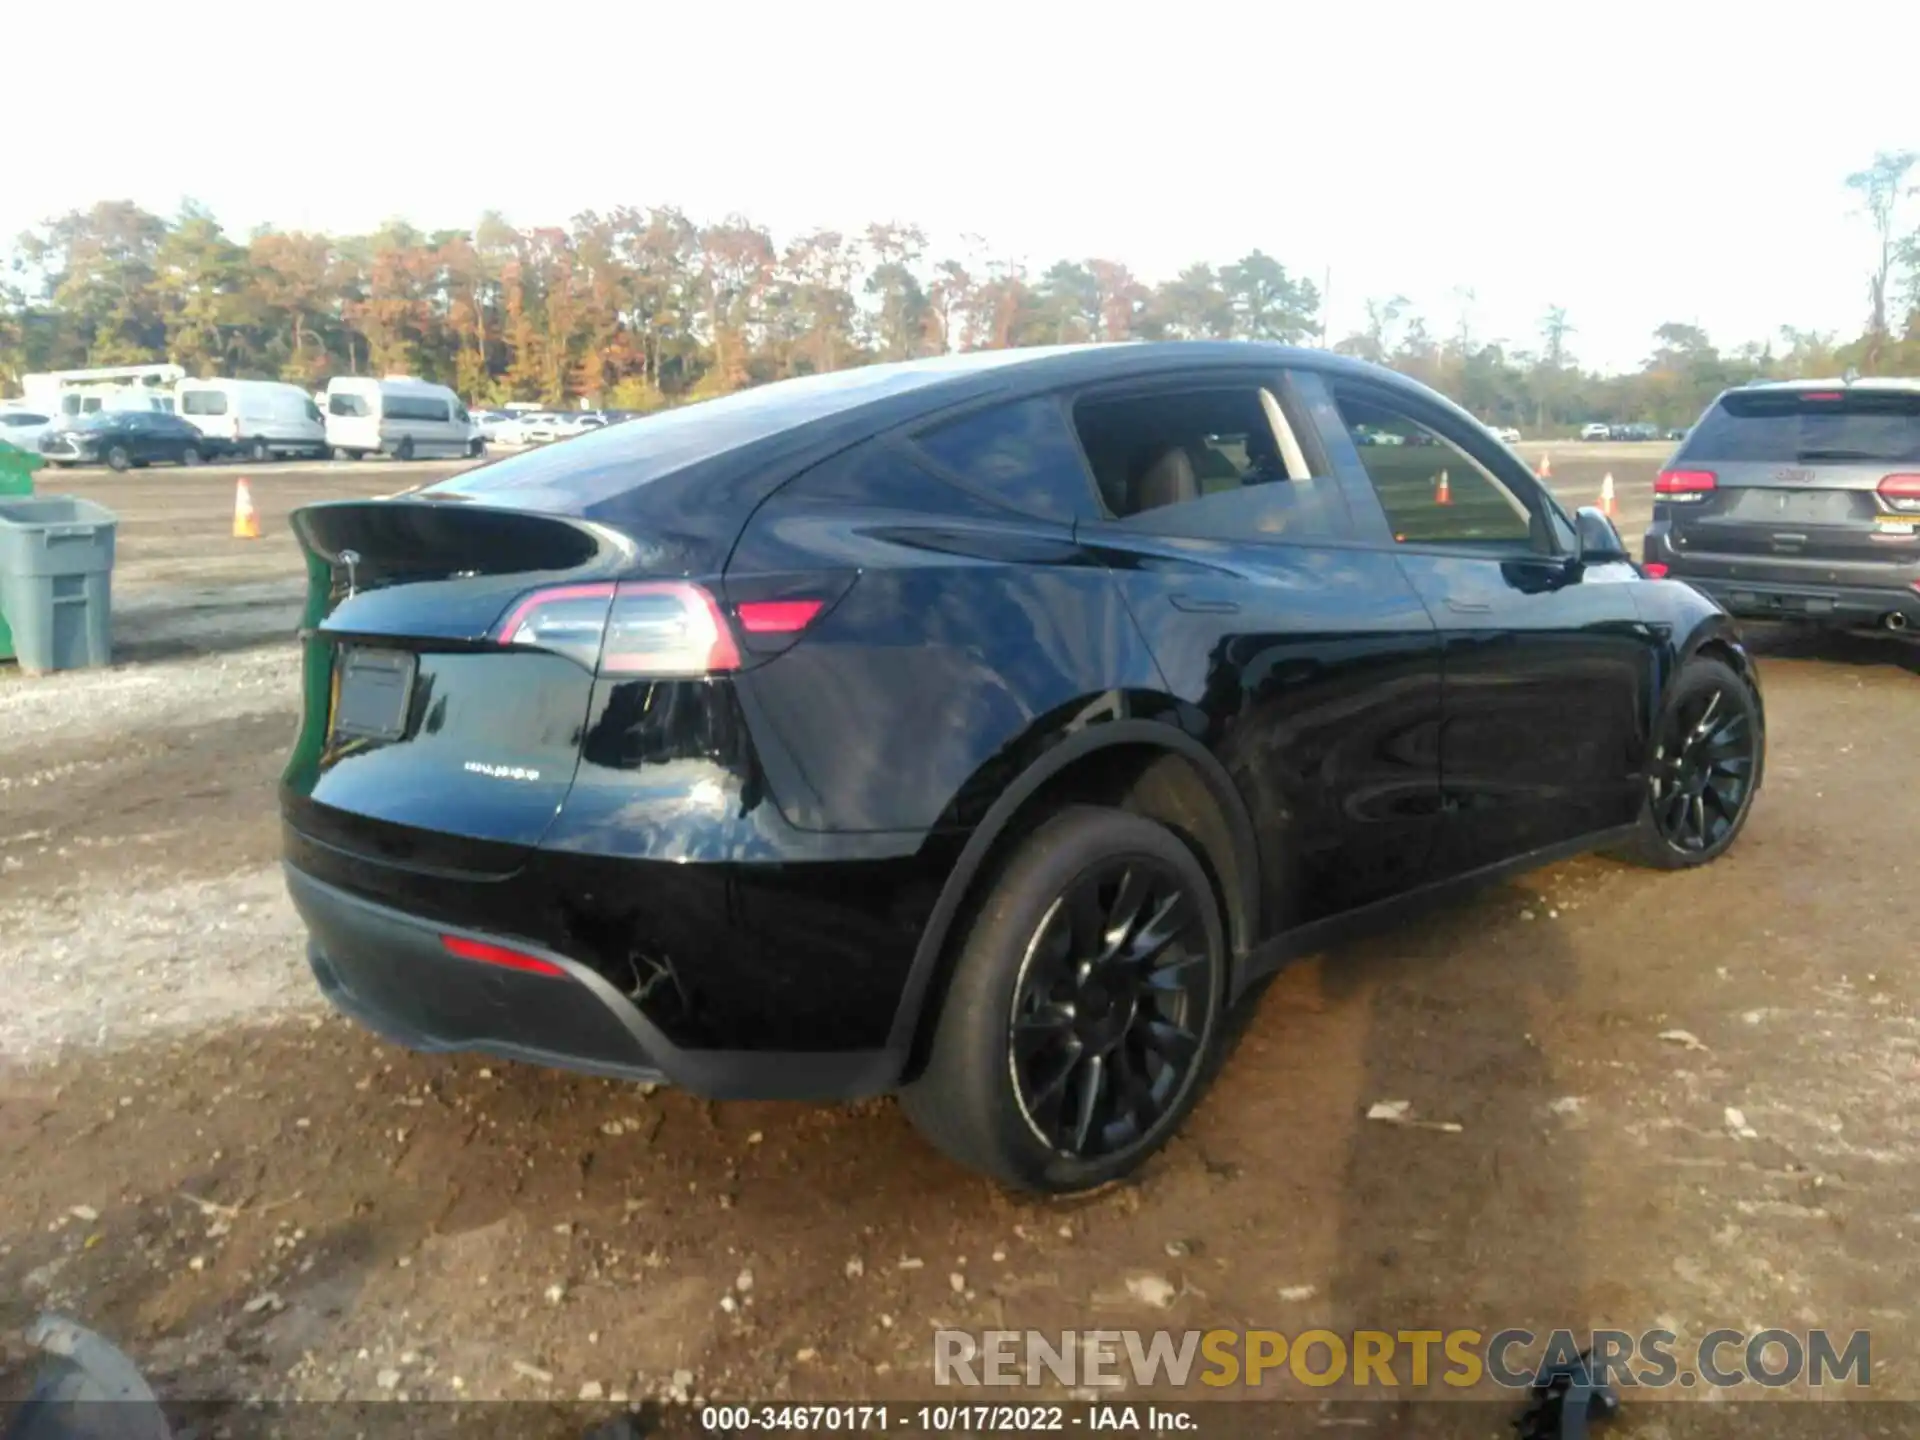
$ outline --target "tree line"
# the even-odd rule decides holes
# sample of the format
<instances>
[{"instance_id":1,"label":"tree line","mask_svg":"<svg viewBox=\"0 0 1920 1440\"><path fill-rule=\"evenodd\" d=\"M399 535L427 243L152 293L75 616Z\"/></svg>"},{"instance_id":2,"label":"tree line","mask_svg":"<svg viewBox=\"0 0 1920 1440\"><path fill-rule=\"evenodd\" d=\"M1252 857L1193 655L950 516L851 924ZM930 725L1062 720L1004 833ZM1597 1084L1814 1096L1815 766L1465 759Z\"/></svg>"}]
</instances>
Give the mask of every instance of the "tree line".
<instances>
[{"instance_id":1,"label":"tree line","mask_svg":"<svg viewBox=\"0 0 1920 1440\"><path fill-rule=\"evenodd\" d=\"M1226 264L1196 262L1171 279L1149 284L1116 259L1086 258L1030 270L969 239L957 255L935 252L918 226L876 222L857 235L824 229L783 241L741 215L702 223L669 206L583 214L564 227L517 228L491 213L470 230L424 232L397 220L361 237L260 229L240 241L192 202L171 220L121 200L53 220L21 236L0 286L0 382L34 371L169 360L194 373L287 379L311 388L338 374L413 374L450 384L477 406L515 400L645 411L792 376L965 349L1109 340L1236 338L1327 345L1320 288L1259 249ZM1782 326L1776 338L1724 350L1692 324L1660 325L1639 369L1603 375L1578 363L1576 326L1563 308L1550 307L1523 343L1475 335L1469 293L1442 334L1399 295L1367 301L1362 324L1331 348L1396 368L1441 390L1486 420L1544 434L1591 419L1688 424L1720 388L1753 379L1825 373L1920 373L1920 224L1909 230L1915 155L1901 151L1846 179L1878 242L1865 327L1855 338Z\"/></svg>"}]
</instances>

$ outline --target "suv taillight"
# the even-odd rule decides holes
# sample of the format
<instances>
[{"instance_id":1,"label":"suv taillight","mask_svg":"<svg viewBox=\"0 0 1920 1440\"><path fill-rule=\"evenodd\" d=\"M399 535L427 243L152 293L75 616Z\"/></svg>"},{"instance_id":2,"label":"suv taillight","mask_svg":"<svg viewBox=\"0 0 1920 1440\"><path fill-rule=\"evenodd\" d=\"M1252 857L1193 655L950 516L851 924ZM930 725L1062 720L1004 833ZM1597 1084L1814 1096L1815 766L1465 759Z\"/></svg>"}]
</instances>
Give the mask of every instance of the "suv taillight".
<instances>
[{"instance_id":1,"label":"suv taillight","mask_svg":"<svg viewBox=\"0 0 1920 1440\"><path fill-rule=\"evenodd\" d=\"M1660 472L1654 483L1655 494L1672 503L1692 503L1700 501L1717 489L1717 478L1715 472L1671 469Z\"/></svg>"},{"instance_id":2,"label":"suv taillight","mask_svg":"<svg viewBox=\"0 0 1920 1440\"><path fill-rule=\"evenodd\" d=\"M1898 473L1885 476L1877 487L1877 492L1893 510L1905 513L1920 512L1920 474L1910 473Z\"/></svg>"}]
</instances>

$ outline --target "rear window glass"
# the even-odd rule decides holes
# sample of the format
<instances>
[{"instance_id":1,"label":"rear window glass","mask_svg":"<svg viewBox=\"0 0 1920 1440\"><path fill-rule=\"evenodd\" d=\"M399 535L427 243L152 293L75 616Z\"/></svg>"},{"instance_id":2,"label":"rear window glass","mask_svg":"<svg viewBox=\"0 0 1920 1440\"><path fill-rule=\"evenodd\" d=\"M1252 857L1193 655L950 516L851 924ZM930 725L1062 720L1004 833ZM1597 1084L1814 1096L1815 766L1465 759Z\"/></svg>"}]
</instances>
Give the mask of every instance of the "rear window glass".
<instances>
[{"instance_id":1,"label":"rear window glass","mask_svg":"<svg viewBox=\"0 0 1920 1440\"><path fill-rule=\"evenodd\" d=\"M351 393L336 393L328 396L328 410L331 415L347 417L365 417L371 412L365 396Z\"/></svg>"},{"instance_id":2,"label":"rear window glass","mask_svg":"<svg viewBox=\"0 0 1920 1440\"><path fill-rule=\"evenodd\" d=\"M1735 394L1723 397L1692 430L1680 453L1686 461L1733 463L1817 462L1920 463L1920 394L1857 391Z\"/></svg>"},{"instance_id":3,"label":"rear window glass","mask_svg":"<svg viewBox=\"0 0 1920 1440\"><path fill-rule=\"evenodd\" d=\"M770 438L797 427L952 378L1020 360L1020 351L972 352L904 365L879 365L789 380L638 418L616 426L597 427L562 446L528 452L446 479L419 493L483 496L490 502L572 514L587 513L654 480Z\"/></svg>"},{"instance_id":4,"label":"rear window glass","mask_svg":"<svg viewBox=\"0 0 1920 1440\"><path fill-rule=\"evenodd\" d=\"M220 416L228 412L227 396L224 392L211 390L188 390L179 394L179 412L188 415Z\"/></svg>"},{"instance_id":5,"label":"rear window glass","mask_svg":"<svg viewBox=\"0 0 1920 1440\"><path fill-rule=\"evenodd\" d=\"M932 457L970 483L1028 514L1069 522L1094 515L1090 481L1078 447L1057 402L1045 397L992 407L921 433L916 442Z\"/></svg>"}]
</instances>

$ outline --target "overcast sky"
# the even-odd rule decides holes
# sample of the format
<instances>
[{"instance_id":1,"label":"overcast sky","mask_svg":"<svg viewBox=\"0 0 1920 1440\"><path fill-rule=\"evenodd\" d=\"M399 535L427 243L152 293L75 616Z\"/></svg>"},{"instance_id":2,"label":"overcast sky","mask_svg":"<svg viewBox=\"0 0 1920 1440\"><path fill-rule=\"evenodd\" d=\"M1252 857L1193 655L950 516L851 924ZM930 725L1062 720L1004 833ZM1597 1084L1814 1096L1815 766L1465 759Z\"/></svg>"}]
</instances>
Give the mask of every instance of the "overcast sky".
<instances>
[{"instance_id":1,"label":"overcast sky","mask_svg":"<svg viewBox=\"0 0 1920 1440\"><path fill-rule=\"evenodd\" d=\"M1856 333L1863 319L1872 240L1841 181L1878 151L1920 147L1913 57L1920 52L1920 2L1766 7L1673 0L1657 5L1302 3L934 3L662 6L650 3L324 5L200 0L186 9L94 3L81 18L45 4L9 17L4 36L13 163L0 190L0 236L102 198L128 198L169 215L187 195L208 205L236 236L261 223L351 233L400 215L425 228L470 224L489 207L524 225L562 223L583 210L670 202L700 220L739 210L784 238L805 229L910 219L955 250L970 232L1030 262L1106 255L1157 281L1199 258L1224 263L1257 246L1319 284L1330 270L1333 337L1359 326L1366 297L1405 293L1436 332L1452 330L1466 302L1475 334L1529 347L1548 304L1567 306L1583 364L1637 365L1661 321L1700 323L1723 345L1773 336L1781 323Z\"/></svg>"}]
</instances>

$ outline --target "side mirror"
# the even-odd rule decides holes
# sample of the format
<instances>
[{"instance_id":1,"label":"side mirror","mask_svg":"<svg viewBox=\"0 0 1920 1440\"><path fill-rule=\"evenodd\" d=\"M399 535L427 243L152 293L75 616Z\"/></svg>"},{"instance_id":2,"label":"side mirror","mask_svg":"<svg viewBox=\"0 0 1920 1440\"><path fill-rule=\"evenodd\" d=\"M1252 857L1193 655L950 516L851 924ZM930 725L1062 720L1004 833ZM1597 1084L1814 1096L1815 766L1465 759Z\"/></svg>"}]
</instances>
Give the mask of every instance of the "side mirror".
<instances>
[{"instance_id":1,"label":"side mirror","mask_svg":"<svg viewBox=\"0 0 1920 1440\"><path fill-rule=\"evenodd\" d=\"M1630 563L1631 559L1625 543L1610 518L1599 507L1580 507L1575 517L1579 559L1588 566L1614 563Z\"/></svg>"}]
</instances>

